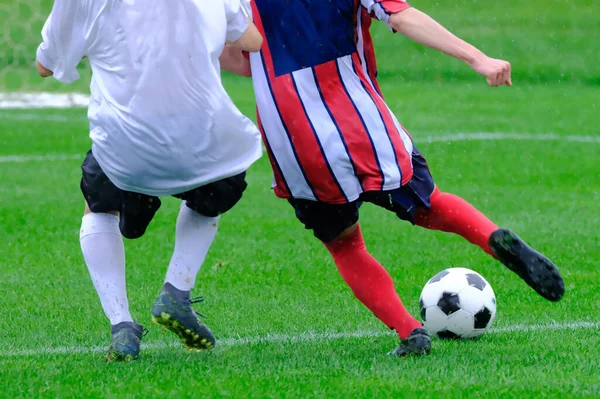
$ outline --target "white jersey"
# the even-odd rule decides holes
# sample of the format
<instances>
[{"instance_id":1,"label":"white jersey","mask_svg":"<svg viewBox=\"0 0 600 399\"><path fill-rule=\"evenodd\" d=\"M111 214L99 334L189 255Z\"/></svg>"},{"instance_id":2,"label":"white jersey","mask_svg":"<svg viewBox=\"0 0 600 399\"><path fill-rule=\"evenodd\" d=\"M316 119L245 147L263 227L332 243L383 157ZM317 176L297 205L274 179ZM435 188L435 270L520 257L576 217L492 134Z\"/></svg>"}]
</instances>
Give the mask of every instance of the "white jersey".
<instances>
[{"instance_id":1,"label":"white jersey","mask_svg":"<svg viewBox=\"0 0 600 399\"><path fill-rule=\"evenodd\" d=\"M223 88L220 75L219 57L227 41L236 41L248 27L247 13L237 0L56 0L53 9L43 29L43 43L38 47L37 57L41 64L54 72L54 77L61 82L70 83L80 78L76 67L85 55L89 58L93 73L89 111L92 150L101 167L113 183L121 189L156 196L177 194L244 171L262 155L260 134L252 122L241 114Z\"/></svg>"}]
</instances>

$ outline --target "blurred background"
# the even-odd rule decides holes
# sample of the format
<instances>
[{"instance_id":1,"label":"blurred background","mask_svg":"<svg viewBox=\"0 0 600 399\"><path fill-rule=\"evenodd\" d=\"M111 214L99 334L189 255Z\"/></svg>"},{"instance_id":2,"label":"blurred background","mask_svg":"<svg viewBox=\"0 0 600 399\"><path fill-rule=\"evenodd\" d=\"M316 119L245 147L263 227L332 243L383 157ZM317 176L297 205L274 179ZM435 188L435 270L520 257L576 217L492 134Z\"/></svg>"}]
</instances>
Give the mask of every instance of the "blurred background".
<instances>
[{"instance_id":1,"label":"blurred background","mask_svg":"<svg viewBox=\"0 0 600 399\"><path fill-rule=\"evenodd\" d=\"M442 2L427 0L415 0L412 5L428 13L461 37L473 43L492 56L508 59L513 63L514 82L519 85L567 83L594 86L600 86L600 5L596 0L532 0L528 1L512 0L497 1L485 0L457 0L449 2ZM89 68L85 61L81 64L82 80L70 86L62 86L52 80L42 81L36 77L33 64L42 26L52 7L52 0L0 0L0 91L24 90L75 91L86 92L88 87ZM377 23L374 32L379 53L380 75L382 79L393 78L408 82L472 82L478 80L470 71L458 62L406 41L393 40L389 35L386 40L381 40L383 35L387 35L387 29Z\"/></svg>"}]
</instances>

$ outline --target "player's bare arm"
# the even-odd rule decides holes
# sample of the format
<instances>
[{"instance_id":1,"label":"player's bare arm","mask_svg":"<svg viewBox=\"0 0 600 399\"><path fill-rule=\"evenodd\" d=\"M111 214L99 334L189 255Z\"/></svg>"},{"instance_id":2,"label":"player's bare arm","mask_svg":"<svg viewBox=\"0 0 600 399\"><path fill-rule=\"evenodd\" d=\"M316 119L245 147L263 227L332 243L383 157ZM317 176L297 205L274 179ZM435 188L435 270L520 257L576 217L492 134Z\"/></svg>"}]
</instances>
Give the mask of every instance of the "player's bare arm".
<instances>
[{"instance_id":1,"label":"player's bare arm","mask_svg":"<svg viewBox=\"0 0 600 399\"><path fill-rule=\"evenodd\" d=\"M220 60L221 69L238 75L247 77L251 77L251 72L249 59L244 55L243 51L238 47L229 45L224 48L219 60Z\"/></svg>"},{"instance_id":2,"label":"player's bare arm","mask_svg":"<svg viewBox=\"0 0 600 399\"><path fill-rule=\"evenodd\" d=\"M250 18L248 18L248 27L239 39L231 44L245 51L254 52L259 51L262 45L263 39L260 33Z\"/></svg>"},{"instance_id":3,"label":"player's bare arm","mask_svg":"<svg viewBox=\"0 0 600 399\"><path fill-rule=\"evenodd\" d=\"M426 14L414 8L409 8L392 15L390 19L390 24L394 30L403 34L412 40L428 47L436 49L469 64L476 72L486 77L489 85L495 87L504 85L511 86L511 67L509 62L489 57L475 47L454 35L433 19Z\"/></svg>"},{"instance_id":4,"label":"player's bare arm","mask_svg":"<svg viewBox=\"0 0 600 399\"><path fill-rule=\"evenodd\" d=\"M53 71L50 70L46 68L37 60L36 61L35 65L38 73L41 77L45 78L49 77L53 75Z\"/></svg>"}]
</instances>

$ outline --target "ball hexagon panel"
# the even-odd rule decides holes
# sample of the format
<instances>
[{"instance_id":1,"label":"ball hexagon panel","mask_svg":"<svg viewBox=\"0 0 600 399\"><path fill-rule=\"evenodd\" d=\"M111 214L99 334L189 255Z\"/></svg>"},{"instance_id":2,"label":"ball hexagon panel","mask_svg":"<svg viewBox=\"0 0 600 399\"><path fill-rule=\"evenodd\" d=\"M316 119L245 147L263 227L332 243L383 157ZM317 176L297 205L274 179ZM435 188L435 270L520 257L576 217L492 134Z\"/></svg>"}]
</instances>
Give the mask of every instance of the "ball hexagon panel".
<instances>
[{"instance_id":1,"label":"ball hexagon panel","mask_svg":"<svg viewBox=\"0 0 600 399\"><path fill-rule=\"evenodd\" d=\"M463 289L468 286L467 280L464 274L456 272L452 272L453 269L448 269L452 271L436 284L441 284L444 288L445 291L458 293Z\"/></svg>"},{"instance_id":2,"label":"ball hexagon panel","mask_svg":"<svg viewBox=\"0 0 600 399\"><path fill-rule=\"evenodd\" d=\"M459 310L454 313L448 317L447 322L447 330L452 332L459 336L462 336L469 333L473 331L474 327L474 315L470 313L463 310Z\"/></svg>"},{"instance_id":3,"label":"ball hexagon panel","mask_svg":"<svg viewBox=\"0 0 600 399\"><path fill-rule=\"evenodd\" d=\"M423 307L428 308L437 305L439 299L444 291L444 286L439 282L435 282L430 284L426 284L423 290L421 295L420 300L423 303Z\"/></svg>"},{"instance_id":4,"label":"ball hexagon panel","mask_svg":"<svg viewBox=\"0 0 600 399\"><path fill-rule=\"evenodd\" d=\"M465 275L469 273L473 273L474 271L470 269L459 267L455 267L453 268L445 269L451 273L457 273L455 274Z\"/></svg>"},{"instance_id":5,"label":"ball hexagon panel","mask_svg":"<svg viewBox=\"0 0 600 399\"><path fill-rule=\"evenodd\" d=\"M458 294L460 302L461 308L462 309L474 315L485 307L487 298L484 293L477 288L469 286L465 288Z\"/></svg>"},{"instance_id":6,"label":"ball hexagon panel","mask_svg":"<svg viewBox=\"0 0 600 399\"><path fill-rule=\"evenodd\" d=\"M434 334L440 331L445 329L447 324L447 315L442 312L437 306L433 306L425 309L424 327L431 333Z\"/></svg>"},{"instance_id":7,"label":"ball hexagon panel","mask_svg":"<svg viewBox=\"0 0 600 399\"><path fill-rule=\"evenodd\" d=\"M457 293L444 291L438 301L437 306L445 315L450 315L456 312L461 309L459 296Z\"/></svg>"},{"instance_id":8,"label":"ball hexagon panel","mask_svg":"<svg viewBox=\"0 0 600 399\"><path fill-rule=\"evenodd\" d=\"M484 289L483 293L486 299L485 306L489 309L494 313L495 313L497 309L497 305L495 295L493 290L491 286L488 284L488 286Z\"/></svg>"}]
</instances>

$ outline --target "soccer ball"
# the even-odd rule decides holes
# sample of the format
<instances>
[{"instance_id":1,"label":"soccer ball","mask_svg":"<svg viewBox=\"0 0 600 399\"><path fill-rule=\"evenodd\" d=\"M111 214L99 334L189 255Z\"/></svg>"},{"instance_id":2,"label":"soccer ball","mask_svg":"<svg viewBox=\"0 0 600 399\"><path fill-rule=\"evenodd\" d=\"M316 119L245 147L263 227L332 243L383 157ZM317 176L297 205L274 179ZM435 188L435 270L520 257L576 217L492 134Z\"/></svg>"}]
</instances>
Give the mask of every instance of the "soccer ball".
<instances>
[{"instance_id":1,"label":"soccer ball","mask_svg":"<svg viewBox=\"0 0 600 399\"><path fill-rule=\"evenodd\" d=\"M496 313L496 301L494 292L491 286L480 274L465 268L451 268L442 271L429 280L424 287L420 299L420 313L425 328L432 334L436 335L440 338L477 338L484 334L493 323Z\"/></svg>"}]
</instances>

